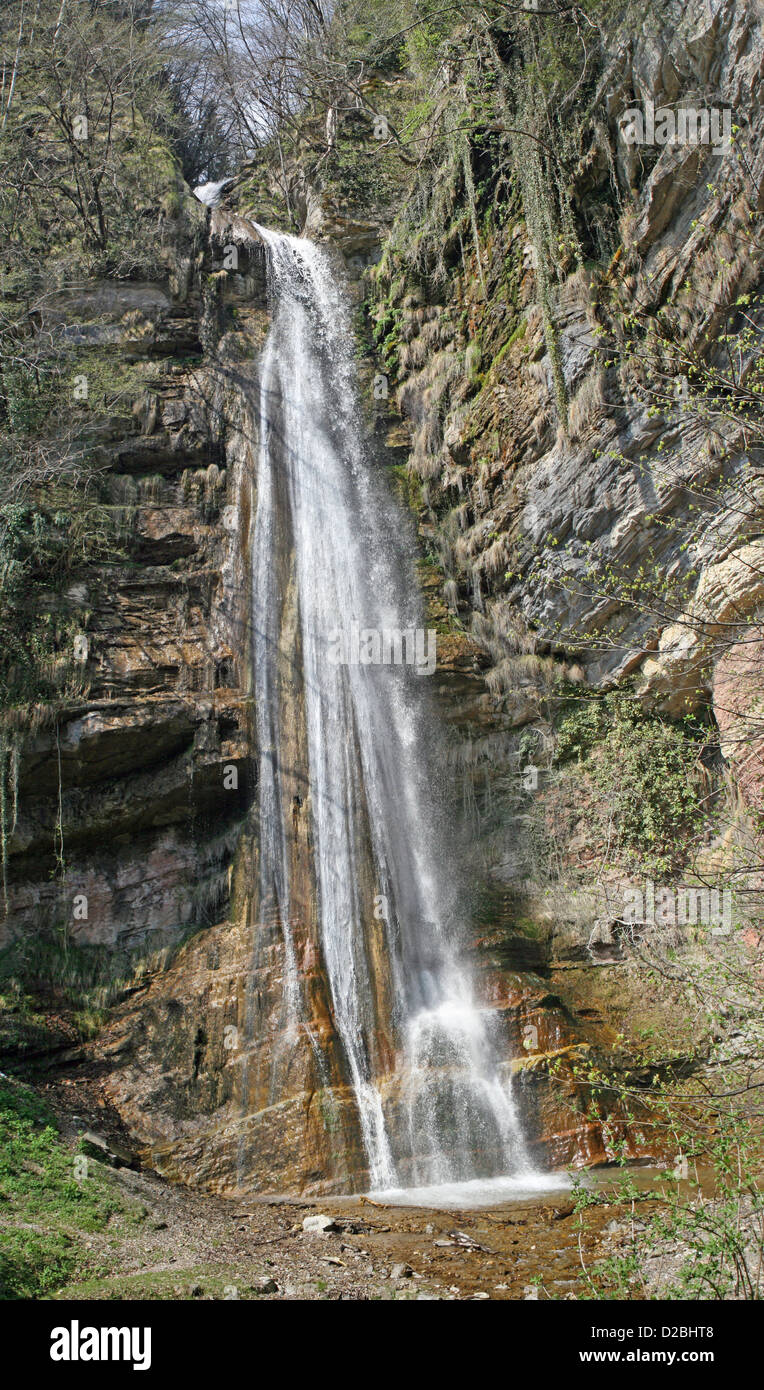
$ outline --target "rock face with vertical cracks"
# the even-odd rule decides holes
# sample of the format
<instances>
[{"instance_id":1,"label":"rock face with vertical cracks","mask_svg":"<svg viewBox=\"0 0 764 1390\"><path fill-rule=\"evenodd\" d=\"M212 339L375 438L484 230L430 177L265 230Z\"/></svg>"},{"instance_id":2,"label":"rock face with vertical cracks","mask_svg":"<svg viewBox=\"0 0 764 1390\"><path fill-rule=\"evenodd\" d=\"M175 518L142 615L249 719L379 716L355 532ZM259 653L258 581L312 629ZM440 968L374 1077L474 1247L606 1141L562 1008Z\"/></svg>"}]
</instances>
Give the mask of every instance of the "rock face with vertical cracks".
<instances>
[{"instance_id":1,"label":"rock face with vertical cracks","mask_svg":"<svg viewBox=\"0 0 764 1390\"><path fill-rule=\"evenodd\" d=\"M52 936L75 947L93 947L116 974L130 956L173 945L185 931L211 923L226 907L232 856L252 793L247 665L248 587L241 535L249 523L252 442L241 423L235 373L225 374L221 357L200 368L201 339L213 335L221 310L216 281L219 252L213 240L199 252L199 207L180 237L178 273L162 286L101 283L55 298L53 311L75 332L98 334L124 362L152 360L150 383L126 415L106 421L99 434L98 457L108 513L114 519L115 557L109 564L92 565L60 600L79 635L77 651L63 656L66 691L55 706L37 706L8 736L14 755L13 819L5 841L7 910L0 922L0 946L21 950L30 961ZM251 309L252 331L257 333L257 299Z\"/></svg>"},{"instance_id":2,"label":"rock face with vertical cracks","mask_svg":"<svg viewBox=\"0 0 764 1390\"><path fill-rule=\"evenodd\" d=\"M168 971L131 995L98 1048L110 1068L109 1089L150 1166L166 1176L226 1193L254 1191L319 1193L357 1191L369 1183L356 1109L327 1002L327 985L310 932L297 933L300 980L313 1014L296 1036L281 1026L284 961L281 931L262 923L252 924L250 904L244 899L233 923L218 926L189 942ZM533 1157L545 1168L607 1162L625 1129L614 1116L607 1122L588 1116L571 1067L588 1053L580 1025L538 976L494 969L485 973L481 991L512 1056L525 1131ZM396 1125L396 1096L384 1095L392 1126ZM534 1029L534 1056L523 1051L530 1029ZM558 1080L550 1081L549 1062L559 1065ZM243 854L240 868L252 872L252 860ZM639 1134L633 1134L632 1152L639 1151ZM257 1021L250 1033L248 1016Z\"/></svg>"},{"instance_id":3,"label":"rock face with vertical cracks","mask_svg":"<svg viewBox=\"0 0 764 1390\"><path fill-rule=\"evenodd\" d=\"M313 857L307 741L294 549L284 504L274 543L272 578L280 659L274 665L280 721L278 750L290 892L289 947L284 923L259 900L260 858L265 830L253 805L240 834L233 870L230 920L196 936L180 949L169 968L129 995L98 1047L110 1067L109 1091L152 1167L170 1177L224 1192L264 1191L341 1192L370 1186L371 1178L345 1051L334 1013L320 934ZM624 1130L615 1117L589 1117L573 1071L590 1046L579 1023L540 979L484 952L476 963L481 1004L506 1075L512 1073L529 1149L543 1167L606 1161ZM374 1023L371 1050L390 1133L404 1130L408 1119L395 1067L389 962L382 923L376 923L370 910L375 887L362 864L360 892L368 906L367 949L375 978ZM445 716L457 719L465 701L480 703L479 654L471 643L443 643L436 691ZM232 567L241 575L253 542L253 478L239 474L244 498L236 539L242 553ZM251 442L260 432L253 381L242 369L237 386L242 395L241 432ZM293 968L293 952L302 1007L296 1021L284 1002ZM398 1171L402 1183L415 1180L416 1136L412 1153ZM241 258L248 261L256 255L237 221ZM218 213L211 240L233 235ZM257 278L245 268L243 296ZM285 478L276 475L276 503Z\"/></svg>"}]
</instances>

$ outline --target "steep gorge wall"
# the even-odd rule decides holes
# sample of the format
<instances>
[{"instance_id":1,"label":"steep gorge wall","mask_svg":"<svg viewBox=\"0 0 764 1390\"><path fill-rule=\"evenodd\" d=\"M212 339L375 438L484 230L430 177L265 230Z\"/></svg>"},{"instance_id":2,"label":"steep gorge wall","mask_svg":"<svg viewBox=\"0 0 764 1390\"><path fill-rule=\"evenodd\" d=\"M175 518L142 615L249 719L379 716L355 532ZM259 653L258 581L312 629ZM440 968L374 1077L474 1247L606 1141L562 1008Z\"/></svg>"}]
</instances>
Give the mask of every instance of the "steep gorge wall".
<instances>
[{"instance_id":1,"label":"steep gorge wall","mask_svg":"<svg viewBox=\"0 0 764 1390\"><path fill-rule=\"evenodd\" d=\"M146 383L130 414L104 422L97 462L121 553L113 562L84 570L60 598L79 629L79 652L61 654L71 671L70 690L54 705L20 712L8 736L14 768L3 767L15 811L5 847L7 908L0 926L3 947L17 950L31 971L50 938L67 946L104 948L128 972L130 957L168 946L186 929L214 919L228 896L229 865L253 787L249 751L248 665L247 481L253 472L241 382L202 362L202 342L216 317L214 247L205 265L199 234L205 212L187 195L174 262L185 273L161 284L99 282L57 298L56 311L87 344L105 344L125 362L144 365Z\"/></svg>"},{"instance_id":2,"label":"steep gorge wall","mask_svg":"<svg viewBox=\"0 0 764 1390\"><path fill-rule=\"evenodd\" d=\"M758 4L659 5L642 20L631 15L613 33L584 120L569 112L577 158L568 158L561 219L556 187L529 189L515 166L508 175L485 138L471 152L479 238L469 223L470 192L459 161L443 160L393 230L373 278L370 302L379 348L411 440L409 490L452 623L480 649L486 681L453 749L454 769L473 808L477 855L488 872L494 920L528 927L528 952L561 971L559 988L597 1015L620 1019L635 1006L622 953L611 927L623 904L615 868L611 903L596 869L608 856L591 789L574 773L560 791L554 761L560 717L605 690L623 688L648 717L670 721L694 714L708 733L687 758L735 809L708 831L699 862L707 874L724 862L731 842L742 844L742 881L760 859L757 824L761 779L757 716L760 680L759 435L738 421L685 408L672 373L658 399L642 389L651 349L639 325L663 321L679 362L717 364L726 351L714 338L736 327L736 306L758 305L762 281L761 13ZM730 112L735 142L629 146L624 112L651 104L674 111L684 105ZM561 239L553 257L538 227L545 198ZM521 769L530 762L539 766L540 794L523 795ZM676 825L678 848L701 830ZM747 802L741 809L729 777L739 777Z\"/></svg>"}]
</instances>

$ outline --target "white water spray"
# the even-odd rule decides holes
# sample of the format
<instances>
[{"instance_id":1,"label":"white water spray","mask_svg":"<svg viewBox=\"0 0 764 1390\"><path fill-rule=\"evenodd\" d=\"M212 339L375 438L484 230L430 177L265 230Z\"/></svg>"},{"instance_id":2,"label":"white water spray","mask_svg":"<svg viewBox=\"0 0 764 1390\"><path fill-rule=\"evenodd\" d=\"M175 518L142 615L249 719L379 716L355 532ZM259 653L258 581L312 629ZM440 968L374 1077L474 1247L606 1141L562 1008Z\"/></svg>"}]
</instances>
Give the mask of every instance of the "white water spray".
<instances>
[{"instance_id":1,"label":"white water spray","mask_svg":"<svg viewBox=\"0 0 764 1390\"><path fill-rule=\"evenodd\" d=\"M253 561L254 674L259 750L261 905L276 914L284 933L287 1006L297 1020L302 1006L291 921L286 794L280 756L283 714L276 665L299 660L308 748L306 775L322 953L336 1026L354 1095L373 1188L440 1184L531 1173L508 1078L499 1065L465 967L454 953L460 901L428 770L426 717L420 678L400 665L344 664L330 659L332 636L340 627L402 632L420 623L419 603L401 516L365 457L356 398L357 367L347 308L328 253L307 241L256 227L267 248L272 323L263 356L260 400L261 440ZM292 545L300 640L284 652L276 551ZM393 1060L379 1066L379 995L387 999ZM369 923L369 879L372 893L386 906L380 922ZM382 932L384 965L371 942Z\"/></svg>"}]
</instances>

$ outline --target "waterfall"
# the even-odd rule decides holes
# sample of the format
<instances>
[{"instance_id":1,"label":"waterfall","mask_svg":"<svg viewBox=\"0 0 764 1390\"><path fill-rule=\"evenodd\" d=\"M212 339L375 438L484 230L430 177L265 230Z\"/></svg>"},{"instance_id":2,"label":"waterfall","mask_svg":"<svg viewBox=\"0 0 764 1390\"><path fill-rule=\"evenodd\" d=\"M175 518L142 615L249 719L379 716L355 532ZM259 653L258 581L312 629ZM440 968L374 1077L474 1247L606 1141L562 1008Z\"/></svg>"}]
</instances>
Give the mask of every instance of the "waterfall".
<instances>
[{"instance_id":1,"label":"waterfall","mask_svg":"<svg viewBox=\"0 0 764 1390\"><path fill-rule=\"evenodd\" d=\"M368 634L421 632L422 620L405 520L366 456L357 398L357 363L348 307L328 253L305 240L255 227L266 246L271 325L262 356L259 410L261 427L253 549L253 662L259 760L260 912L279 923L284 943L286 1009L297 1030L304 1007L293 933L295 852L289 825L305 827L302 854L310 863L321 955L331 1003L331 1016L355 1102L372 1188L451 1183L531 1172L506 1069L500 1066L485 1013L475 1004L469 972L457 955L462 916L458 876L431 768L426 676L404 661L365 659L374 649ZM285 733L300 691L307 766L294 768L284 754ZM360 632L368 644L360 658L351 645Z\"/></svg>"}]
</instances>

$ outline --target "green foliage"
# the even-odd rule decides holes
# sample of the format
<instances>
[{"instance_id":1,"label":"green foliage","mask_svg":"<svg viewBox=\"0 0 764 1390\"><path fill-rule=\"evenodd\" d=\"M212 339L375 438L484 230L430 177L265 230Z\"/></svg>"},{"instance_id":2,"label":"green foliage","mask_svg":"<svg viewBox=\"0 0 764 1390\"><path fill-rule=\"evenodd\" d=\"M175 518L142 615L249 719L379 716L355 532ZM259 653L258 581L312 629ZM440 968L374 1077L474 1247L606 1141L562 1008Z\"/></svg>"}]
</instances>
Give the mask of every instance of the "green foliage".
<instances>
[{"instance_id":1,"label":"green foliage","mask_svg":"<svg viewBox=\"0 0 764 1390\"><path fill-rule=\"evenodd\" d=\"M398 375L398 356L401 328L401 313L397 306L393 304L389 297L383 301L372 307L372 334L374 342L378 349L388 372L394 377Z\"/></svg>"},{"instance_id":2,"label":"green foliage","mask_svg":"<svg viewBox=\"0 0 764 1390\"><path fill-rule=\"evenodd\" d=\"M650 1299L693 1300L760 1300L764 1295L764 1196L760 1184L761 1157L759 1128L736 1099L724 1101L718 1114L713 1104L713 1088L706 1084L678 1093L675 1083L657 1082L644 1100L624 1085L619 1089L633 1123L651 1131L672 1155L672 1163L653 1187L637 1182L629 1170L626 1149L621 1145L618 1160L622 1172L614 1188L598 1189L576 1184L576 1210L583 1230L588 1212L600 1205L612 1206L614 1197L630 1212L615 1252L583 1269L588 1296L596 1300ZM718 1089L735 1088L739 1097L746 1096L746 1077L727 1064L717 1082Z\"/></svg>"},{"instance_id":3,"label":"green foliage","mask_svg":"<svg viewBox=\"0 0 764 1390\"><path fill-rule=\"evenodd\" d=\"M677 867L687 855L690 840L702 830L707 818L704 791L697 761L705 731L697 722L688 718L677 725L649 713L625 692L583 700L560 720L557 732L556 759L559 766L575 759L582 763L582 771L596 798L595 816L603 822L604 843L610 844L610 858L658 875Z\"/></svg>"},{"instance_id":4,"label":"green foliage","mask_svg":"<svg viewBox=\"0 0 764 1390\"><path fill-rule=\"evenodd\" d=\"M75 659L74 640L88 619L81 609L71 607L63 594L84 563L115 557L119 548L115 519L110 510L88 496L86 489L70 486L38 491L36 497L0 505L0 708L82 692L83 670Z\"/></svg>"},{"instance_id":5,"label":"green foliage","mask_svg":"<svg viewBox=\"0 0 764 1390\"><path fill-rule=\"evenodd\" d=\"M344 208L360 208L366 213L386 210L400 194L401 172L399 162L394 152L384 149L368 136L360 139L339 138L322 172L327 193L340 200Z\"/></svg>"},{"instance_id":6,"label":"green foliage","mask_svg":"<svg viewBox=\"0 0 764 1390\"><path fill-rule=\"evenodd\" d=\"M175 939L172 950L167 946L147 953L140 949L129 950L93 945L79 945L53 933L19 937L0 952L0 1006L27 1016L37 992L53 993L66 1008L82 1015L83 1021L96 1019L132 985L163 965L187 938L185 934Z\"/></svg>"},{"instance_id":7,"label":"green foliage","mask_svg":"<svg viewBox=\"0 0 764 1390\"><path fill-rule=\"evenodd\" d=\"M52 1115L32 1088L7 1078L0 1085L0 1298L9 1299L44 1297L56 1289L85 1259L83 1235L104 1230L111 1216L126 1209L107 1173L90 1160L86 1176L76 1179L73 1154L68 1151L59 1136Z\"/></svg>"},{"instance_id":8,"label":"green foliage","mask_svg":"<svg viewBox=\"0 0 764 1390\"><path fill-rule=\"evenodd\" d=\"M406 37L403 55L407 64L419 78L426 79L436 71L441 54L441 48L444 37L453 30L453 16L442 5L428 4L419 7L420 23L416 28L411 29Z\"/></svg>"},{"instance_id":9,"label":"green foliage","mask_svg":"<svg viewBox=\"0 0 764 1390\"><path fill-rule=\"evenodd\" d=\"M102 348L74 348L56 331L31 331L26 307L41 290L39 274L6 276L1 286L14 285L13 293L0 298L0 624L0 708L81 691L81 673L72 660L73 638L84 622L83 614L71 612L62 594L83 565L119 555L118 520L103 503L97 453L105 420L125 414L143 385L143 368L118 362Z\"/></svg>"},{"instance_id":10,"label":"green foliage","mask_svg":"<svg viewBox=\"0 0 764 1390\"><path fill-rule=\"evenodd\" d=\"M113 352L77 345L63 326L67 302L58 295L88 276L166 275L168 222L183 206L170 149L172 124L159 47L136 6L93 6L86 0L41 0L33 9L14 4L0 17L0 41L6 61L0 158L0 709L82 692L83 672L73 658L73 641L88 615L73 610L64 593L82 566L118 554L117 526L98 491L97 454L106 421L134 397L141 369L114 364ZM80 377L88 381L83 399Z\"/></svg>"},{"instance_id":11,"label":"green foliage","mask_svg":"<svg viewBox=\"0 0 764 1390\"><path fill-rule=\"evenodd\" d=\"M492 364L494 368L498 366L507 355L514 344L523 339L525 335L527 327L527 319L521 319L518 323L496 355Z\"/></svg>"},{"instance_id":12,"label":"green foliage","mask_svg":"<svg viewBox=\"0 0 764 1390\"><path fill-rule=\"evenodd\" d=\"M169 143L173 114L168 90L162 80L162 55L155 38L131 7L90 5L87 0L40 0L32 14L17 5L0 27L0 41L8 51L6 73L13 69L13 84L3 110L3 143L0 161L0 223L6 264L38 266L55 260L63 274L115 273L120 275L151 274L161 262L158 212L169 181L174 182Z\"/></svg>"},{"instance_id":13,"label":"green foliage","mask_svg":"<svg viewBox=\"0 0 764 1390\"><path fill-rule=\"evenodd\" d=\"M456 7L441 4L436 0L346 0L336 8L333 38L345 61L365 61L378 71L390 74L414 68L421 77L432 75L443 39L454 31L464 17Z\"/></svg>"}]
</instances>

